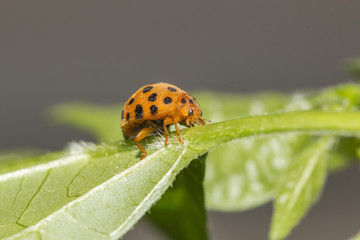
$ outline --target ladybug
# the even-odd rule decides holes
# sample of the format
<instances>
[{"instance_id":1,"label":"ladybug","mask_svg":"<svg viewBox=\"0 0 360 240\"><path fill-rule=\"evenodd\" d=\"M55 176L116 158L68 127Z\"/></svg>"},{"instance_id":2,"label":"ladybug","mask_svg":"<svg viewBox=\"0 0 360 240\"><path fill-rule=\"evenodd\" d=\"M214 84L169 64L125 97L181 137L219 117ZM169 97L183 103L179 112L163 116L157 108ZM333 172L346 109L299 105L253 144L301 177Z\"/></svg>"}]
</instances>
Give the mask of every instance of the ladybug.
<instances>
[{"instance_id":1,"label":"ladybug","mask_svg":"<svg viewBox=\"0 0 360 240\"><path fill-rule=\"evenodd\" d=\"M168 126L174 124L177 134L179 142L183 144L178 126L176 125L179 123L188 127L193 127L195 123L199 125L205 125L205 121L202 117L202 112L200 107L196 100L188 93L173 85L166 83L154 83L156 84L145 85L134 93L124 105L121 115L121 126L124 137L127 140L131 138L134 138L135 143L142 153L141 159L145 158L147 154L146 150L139 142L143 139L157 130L164 131L166 136L165 141L165 145L167 144L169 137L169 133Z\"/></svg>"}]
</instances>

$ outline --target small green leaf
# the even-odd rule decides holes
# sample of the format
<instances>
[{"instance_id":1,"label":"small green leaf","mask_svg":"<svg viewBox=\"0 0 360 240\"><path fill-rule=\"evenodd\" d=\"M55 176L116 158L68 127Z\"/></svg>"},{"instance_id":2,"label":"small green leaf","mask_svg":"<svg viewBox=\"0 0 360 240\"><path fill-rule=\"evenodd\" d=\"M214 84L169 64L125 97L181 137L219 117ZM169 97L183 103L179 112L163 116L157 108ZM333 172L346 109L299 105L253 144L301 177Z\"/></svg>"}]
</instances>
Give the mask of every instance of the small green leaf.
<instances>
[{"instance_id":1,"label":"small green leaf","mask_svg":"<svg viewBox=\"0 0 360 240\"><path fill-rule=\"evenodd\" d=\"M123 139L120 125L121 121L121 112L122 106L118 105L110 106L103 106L95 104L75 103L69 104L61 104L52 108L50 112L52 118L58 123L62 124L66 124L89 132L95 135L99 140L108 142L115 141Z\"/></svg>"},{"instance_id":2,"label":"small green leaf","mask_svg":"<svg viewBox=\"0 0 360 240\"><path fill-rule=\"evenodd\" d=\"M169 235L173 239L184 240L182 239L195 240L206 240L207 238L206 214L204 200L203 182L205 171L205 164L206 154L194 160L177 176L173 184L172 188L168 189L156 205L151 208L151 213L147 216Z\"/></svg>"},{"instance_id":3,"label":"small green leaf","mask_svg":"<svg viewBox=\"0 0 360 240\"><path fill-rule=\"evenodd\" d=\"M355 59L348 60L347 63L347 69L351 76L352 76L357 79L360 79L360 58L353 58Z\"/></svg>"},{"instance_id":4,"label":"small green leaf","mask_svg":"<svg viewBox=\"0 0 360 240\"><path fill-rule=\"evenodd\" d=\"M357 157L360 162L360 148L358 148L357 151Z\"/></svg>"},{"instance_id":5,"label":"small green leaf","mask_svg":"<svg viewBox=\"0 0 360 240\"><path fill-rule=\"evenodd\" d=\"M330 173L342 170L346 167L355 162L357 157L357 156L356 152L360 145L360 139L351 137L349 138L338 138L334 145L334 146L331 152L331 156L332 157L328 158L328 164L327 162L328 168Z\"/></svg>"},{"instance_id":6,"label":"small green leaf","mask_svg":"<svg viewBox=\"0 0 360 240\"><path fill-rule=\"evenodd\" d=\"M334 144L334 139L330 137L323 137L311 145L297 158L292 160L291 164L288 169L284 172L279 182L279 188L276 194L275 203L274 202L275 207L270 232L270 239L275 240L280 240L285 238L293 228L301 219L318 198L325 182L327 171L327 161L328 155Z\"/></svg>"}]
</instances>

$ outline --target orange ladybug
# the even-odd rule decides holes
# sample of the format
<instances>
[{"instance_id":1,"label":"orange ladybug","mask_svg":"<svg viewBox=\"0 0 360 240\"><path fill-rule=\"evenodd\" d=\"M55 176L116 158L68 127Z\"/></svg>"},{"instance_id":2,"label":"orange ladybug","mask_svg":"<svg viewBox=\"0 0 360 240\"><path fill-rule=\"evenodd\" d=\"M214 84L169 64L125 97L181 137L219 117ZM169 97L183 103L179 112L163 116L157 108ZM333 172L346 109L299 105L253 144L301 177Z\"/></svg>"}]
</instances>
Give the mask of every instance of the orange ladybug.
<instances>
[{"instance_id":1,"label":"orange ladybug","mask_svg":"<svg viewBox=\"0 0 360 240\"><path fill-rule=\"evenodd\" d=\"M166 83L156 83L142 87L131 96L124 106L121 116L121 126L124 137L127 140L131 138L134 138L136 144L143 154L141 159L145 158L147 153L143 146L139 142L150 134L159 129L164 131L166 135L165 141L165 145L167 144L169 137L168 125L174 124L178 137L179 142L183 143L181 138L179 129L177 125L179 123L188 127L193 127L195 123L199 125L204 125L205 121L203 120L201 108L194 98L188 93L173 85Z\"/></svg>"}]
</instances>

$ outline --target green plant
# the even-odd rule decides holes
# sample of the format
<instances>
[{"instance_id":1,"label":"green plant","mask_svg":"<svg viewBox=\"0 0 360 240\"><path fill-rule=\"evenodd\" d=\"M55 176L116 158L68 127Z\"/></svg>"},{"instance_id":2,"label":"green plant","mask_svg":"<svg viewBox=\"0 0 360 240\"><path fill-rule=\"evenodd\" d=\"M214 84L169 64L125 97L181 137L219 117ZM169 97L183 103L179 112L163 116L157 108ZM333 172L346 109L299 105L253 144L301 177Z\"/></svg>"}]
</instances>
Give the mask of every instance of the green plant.
<instances>
[{"instance_id":1,"label":"green plant","mask_svg":"<svg viewBox=\"0 0 360 240\"><path fill-rule=\"evenodd\" d=\"M347 69L347 73L348 71L350 75L351 76L355 79L360 79L360 58L352 58L354 59L349 59L345 65Z\"/></svg>"},{"instance_id":2,"label":"green plant","mask_svg":"<svg viewBox=\"0 0 360 240\"><path fill-rule=\"evenodd\" d=\"M57 122L81 128L92 133L99 139L99 143L72 142L64 151L34 156L4 154L0 158L0 237L11 239L118 239L133 227L135 223L151 209L147 216L174 239L207 239L206 224L206 210L229 211L240 211L253 208L274 200L274 211L269 239L284 239L318 199L328 174L348 166L355 161L359 146L360 128L360 84L347 84L315 92L290 94L264 93L241 96L206 92L194 93L203 108L204 115L214 123L209 125L181 130L185 145L178 144L176 136L172 134L168 146L164 147L162 134L144 140L149 156L139 162L139 152L133 143L122 140L120 125L121 106L104 106L76 103L59 105L51 111Z\"/></svg>"}]
</instances>

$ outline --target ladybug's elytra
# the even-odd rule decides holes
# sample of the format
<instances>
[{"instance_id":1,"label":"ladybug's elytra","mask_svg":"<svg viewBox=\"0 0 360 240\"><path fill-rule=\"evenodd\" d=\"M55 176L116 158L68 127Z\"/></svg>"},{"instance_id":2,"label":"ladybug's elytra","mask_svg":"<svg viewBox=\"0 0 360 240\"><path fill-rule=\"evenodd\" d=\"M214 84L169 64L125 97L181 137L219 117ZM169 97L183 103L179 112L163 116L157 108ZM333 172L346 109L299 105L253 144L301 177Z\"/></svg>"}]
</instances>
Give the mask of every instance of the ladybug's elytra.
<instances>
[{"instance_id":1,"label":"ladybug's elytra","mask_svg":"<svg viewBox=\"0 0 360 240\"><path fill-rule=\"evenodd\" d=\"M179 129L177 125L179 123L188 127L192 127L195 123L199 125L204 125L205 123L202 117L202 112L200 107L196 100L188 93L173 85L166 83L156 83L154 84L146 85L134 93L125 104L122 111L121 122L121 126L124 137L127 140L134 137L135 143L143 154L141 159L145 158L147 153L143 146L139 142L147 136L158 129L162 130L166 133L165 144L167 144L169 137L168 125L174 124L178 137L180 143L184 143L181 138Z\"/></svg>"}]
</instances>

